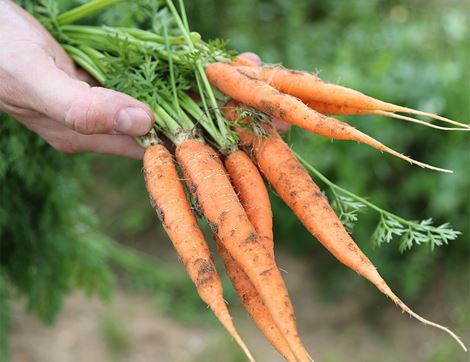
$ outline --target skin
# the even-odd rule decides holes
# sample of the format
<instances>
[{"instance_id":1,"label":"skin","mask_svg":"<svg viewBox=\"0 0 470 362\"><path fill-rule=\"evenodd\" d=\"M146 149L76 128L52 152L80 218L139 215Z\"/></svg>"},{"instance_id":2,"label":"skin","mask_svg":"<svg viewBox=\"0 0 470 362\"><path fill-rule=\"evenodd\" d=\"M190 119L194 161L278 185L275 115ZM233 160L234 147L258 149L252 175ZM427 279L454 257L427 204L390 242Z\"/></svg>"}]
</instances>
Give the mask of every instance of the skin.
<instances>
[{"instance_id":1,"label":"skin","mask_svg":"<svg viewBox=\"0 0 470 362\"><path fill-rule=\"evenodd\" d=\"M0 110L8 113L60 152L71 153L92 152L110 154L138 159L142 159L145 150L133 139L133 136L144 135L149 131L154 121L153 113L147 105L125 94L97 86L95 81L85 72L77 67L53 37L28 13L10 0L0 0L0 88ZM247 57L260 63L259 57L252 53L246 53Z\"/></svg>"},{"instance_id":2,"label":"skin","mask_svg":"<svg viewBox=\"0 0 470 362\"><path fill-rule=\"evenodd\" d=\"M32 131L38 134L57 150L68 153L85 152L105 153L135 158L142 158L144 150L130 136L147 134L154 120L152 113L148 106L124 94L100 87L92 86L85 81L92 81L85 73L78 70L71 59L60 46L35 19L20 7L8 0L0 0L0 87L0 110L10 114Z\"/></svg>"}]
</instances>

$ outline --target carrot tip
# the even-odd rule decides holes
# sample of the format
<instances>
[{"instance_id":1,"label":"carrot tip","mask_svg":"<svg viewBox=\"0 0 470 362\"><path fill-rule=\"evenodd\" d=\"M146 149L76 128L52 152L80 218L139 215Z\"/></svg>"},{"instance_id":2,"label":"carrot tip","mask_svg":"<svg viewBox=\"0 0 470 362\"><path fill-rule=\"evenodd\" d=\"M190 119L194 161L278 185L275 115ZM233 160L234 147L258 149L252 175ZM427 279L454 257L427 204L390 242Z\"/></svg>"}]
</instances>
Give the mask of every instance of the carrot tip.
<instances>
[{"instance_id":1,"label":"carrot tip","mask_svg":"<svg viewBox=\"0 0 470 362\"><path fill-rule=\"evenodd\" d=\"M393 293L389 287L385 285L385 286L381 288L379 287L380 290L393 301L396 305L400 307L402 311L408 313L412 317L418 320L424 324L434 327L438 329L442 330L447 333L460 345L462 349L466 352L468 351L465 345L457 335L448 328L428 320L422 317L416 313L411 310L406 304Z\"/></svg>"},{"instance_id":2,"label":"carrot tip","mask_svg":"<svg viewBox=\"0 0 470 362\"><path fill-rule=\"evenodd\" d=\"M439 126L435 124L427 122L414 118L406 116L392 112L379 110L374 110L376 111L371 111L371 113L388 117L407 121L423 125L424 126L433 128L446 131L470 131L470 127L447 127Z\"/></svg>"}]
</instances>

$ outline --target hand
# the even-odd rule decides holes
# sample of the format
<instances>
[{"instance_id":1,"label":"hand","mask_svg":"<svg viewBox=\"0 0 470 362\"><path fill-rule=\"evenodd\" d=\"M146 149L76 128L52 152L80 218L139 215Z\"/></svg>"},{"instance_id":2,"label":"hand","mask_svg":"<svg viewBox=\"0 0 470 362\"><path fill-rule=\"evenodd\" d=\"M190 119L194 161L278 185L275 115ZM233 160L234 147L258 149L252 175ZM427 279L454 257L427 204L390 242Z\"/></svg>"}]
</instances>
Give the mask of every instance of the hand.
<instances>
[{"instance_id":1,"label":"hand","mask_svg":"<svg viewBox=\"0 0 470 362\"><path fill-rule=\"evenodd\" d=\"M278 132L283 133L289 130L290 128L290 124L280 119L274 118L272 118L271 121L274 126L278 131ZM259 65L261 64L261 60L259 56L257 54L249 52L246 52L241 54L237 57L240 57L245 58Z\"/></svg>"},{"instance_id":2,"label":"hand","mask_svg":"<svg viewBox=\"0 0 470 362\"><path fill-rule=\"evenodd\" d=\"M145 151L131 136L147 134L154 121L152 112L148 106L122 93L99 87L92 87L84 81L91 80L86 73L77 69L72 60L46 30L30 15L20 7L8 0L0 0L0 109L10 114L31 130L38 134L57 150L68 153L87 152L105 153L141 159Z\"/></svg>"}]
</instances>

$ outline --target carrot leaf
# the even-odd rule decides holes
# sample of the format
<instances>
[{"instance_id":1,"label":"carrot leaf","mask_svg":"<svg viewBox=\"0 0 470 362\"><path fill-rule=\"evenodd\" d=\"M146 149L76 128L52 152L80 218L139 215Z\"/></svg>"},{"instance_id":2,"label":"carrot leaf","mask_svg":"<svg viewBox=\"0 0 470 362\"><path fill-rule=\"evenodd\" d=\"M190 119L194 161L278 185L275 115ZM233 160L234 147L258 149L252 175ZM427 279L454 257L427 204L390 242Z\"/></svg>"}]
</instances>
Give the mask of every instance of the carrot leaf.
<instances>
[{"instance_id":1,"label":"carrot leaf","mask_svg":"<svg viewBox=\"0 0 470 362\"><path fill-rule=\"evenodd\" d=\"M371 242L376 246L380 246L386 243L390 243L399 237L399 251L402 253L411 249L415 246L426 245L432 250L449 242L456 239L462 233L453 229L450 223L445 223L438 226L433 225L433 220L430 218L419 221L405 219L390 212L357 195L352 192L337 185L321 173L313 166L294 151L293 152L299 160L309 172L313 176L319 179L330 188L334 198L333 206L343 224L349 232L352 232L353 226L358 220L358 213L369 209L378 213L380 218L376 228L371 238Z\"/></svg>"}]
</instances>

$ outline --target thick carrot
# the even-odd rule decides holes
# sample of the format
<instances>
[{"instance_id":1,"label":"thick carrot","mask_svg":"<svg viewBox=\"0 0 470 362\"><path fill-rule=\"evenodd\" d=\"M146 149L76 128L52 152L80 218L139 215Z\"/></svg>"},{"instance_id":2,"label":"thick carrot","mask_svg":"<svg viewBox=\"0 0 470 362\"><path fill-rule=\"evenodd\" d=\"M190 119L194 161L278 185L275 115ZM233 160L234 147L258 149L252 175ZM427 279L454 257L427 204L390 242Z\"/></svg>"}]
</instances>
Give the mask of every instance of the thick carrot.
<instances>
[{"instance_id":1,"label":"thick carrot","mask_svg":"<svg viewBox=\"0 0 470 362\"><path fill-rule=\"evenodd\" d=\"M303 361L310 360L297 333L293 308L281 275L269 251L261 244L254 228L250 222L233 188L222 164L216 152L210 147L197 140L186 140L176 148L176 157L185 177L189 189L217 237L249 278L257 290L266 306L270 312L276 325L283 334L297 359Z\"/></svg>"},{"instance_id":2,"label":"thick carrot","mask_svg":"<svg viewBox=\"0 0 470 362\"><path fill-rule=\"evenodd\" d=\"M250 361L254 361L254 359L234 327L223 297L222 286L203 235L194 216L174 164L172 156L163 145L157 144L147 148L144 157L144 172L147 189L153 206L182 261L201 298L212 310L222 324L245 352Z\"/></svg>"},{"instance_id":3,"label":"thick carrot","mask_svg":"<svg viewBox=\"0 0 470 362\"><path fill-rule=\"evenodd\" d=\"M311 73L287 69L279 66L271 67L256 67L257 78L266 82L282 92L289 94L307 101L313 101L347 107L380 111L397 112L409 113L428 117L462 127L470 128L470 125L460 123L432 113L424 112L378 100L374 98L352 89L338 85L325 82L315 75ZM244 62L249 67L253 67L252 63ZM242 62L237 60L237 64L242 64Z\"/></svg>"},{"instance_id":4,"label":"thick carrot","mask_svg":"<svg viewBox=\"0 0 470 362\"><path fill-rule=\"evenodd\" d=\"M228 155L225 161L225 166L240 201L256 231L261 242L274 258L272 226L272 213L268 193L261 175L256 167L245 152L238 150ZM250 280L220 241L216 238L217 246L222 257L228 274L237 293L246 310L269 341L288 361L297 361L284 337L274 322L269 311L262 300L258 292Z\"/></svg>"},{"instance_id":5,"label":"thick carrot","mask_svg":"<svg viewBox=\"0 0 470 362\"><path fill-rule=\"evenodd\" d=\"M310 108L301 101L289 95L280 92L266 83L257 79L251 72L257 70L252 67L236 67L222 63L212 63L206 69L206 73L210 82L225 94L240 102L286 122L303 128L311 132L325 137L342 140L351 140L366 144L378 150L383 151L422 167L444 172L452 172L452 171L435 167L412 159L390 148L346 123L319 113Z\"/></svg>"},{"instance_id":6,"label":"thick carrot","mask_svg":"<svg viewBox=\"0 0 470 362\"><path fill-rule=\"evenodd\" d=\"M323 114L328 115L379 115L383 116L407 121L419 124L425 126L437 129L448 131L470 131L470 128L444 127L417 119L386 111L378 110L363 109L346 106L337 105L332 103L325 103L311 100L307 100L303 102L316 111Z\"/></svg>"},{"instance_id":7,"label":"thick carrot","mask_svg":"<svg viewBox=\"0 0 470 362\"><path fill-rule=\"evenodd\" d=\"M271 185L279 196L294 212L307 229L341 262L374 284L377 288L394 302L404 311L424 323L446 331L466 350L466 348L457 336L447 328L425 319L415 313L394 294L367 257L353 240L340 221L318 187L287 145L273 128L268 136L261 139L240 130L240 138L243 145L249 147L263 175ZM229 120L236 120L238 116L232 107L228 107L224 113Z\"/></svg>"}]
</instances>

